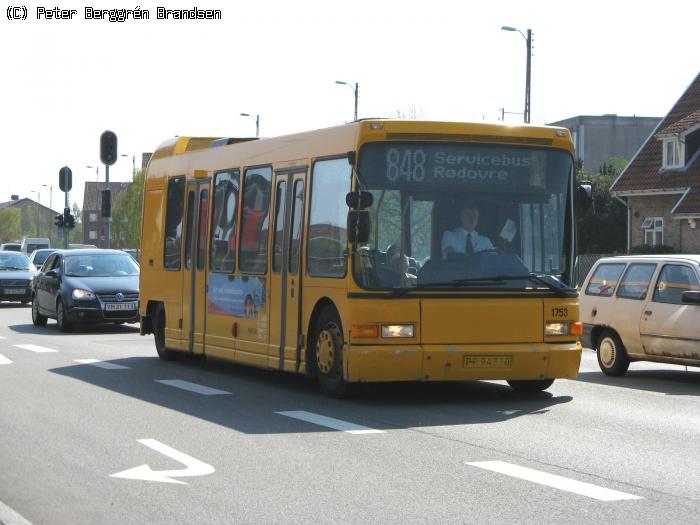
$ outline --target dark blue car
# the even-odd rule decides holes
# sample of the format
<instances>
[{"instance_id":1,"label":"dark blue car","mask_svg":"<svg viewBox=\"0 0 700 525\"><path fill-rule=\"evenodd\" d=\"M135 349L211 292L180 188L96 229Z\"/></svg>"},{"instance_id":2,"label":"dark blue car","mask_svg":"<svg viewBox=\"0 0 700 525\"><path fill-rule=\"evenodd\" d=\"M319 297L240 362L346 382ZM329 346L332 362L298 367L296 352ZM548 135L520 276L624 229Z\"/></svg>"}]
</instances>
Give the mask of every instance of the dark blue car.
<instances>
[{"instance_id":1,"label":"dark blue car","mask_svg":"<svg viewBox=\"0 0 700 525\"><path fill-rule=\"evenodd\" d=\"M128 254L117 250L91 249L79 249L77 250L59 250L50 255L33 281L31 298L32 302L32 319L35 326L44 326L49 318L56 319L59 330L64 331L70 330L74 324L111 322L118 323L138 323L139 281L139 266Z\"/></svg>"},{"instance_id":2,"label":"dark blue car","mask_svg":"<svg viewBox=\"0 0 700 525\"><path fill-rule=\"evenodd\" d=\"M36 268L24 254L10 251L0 251L0 301L16 301L24 303L28 303L31 298L31 282L36 272Z\"/></svg>"}]
</instances>

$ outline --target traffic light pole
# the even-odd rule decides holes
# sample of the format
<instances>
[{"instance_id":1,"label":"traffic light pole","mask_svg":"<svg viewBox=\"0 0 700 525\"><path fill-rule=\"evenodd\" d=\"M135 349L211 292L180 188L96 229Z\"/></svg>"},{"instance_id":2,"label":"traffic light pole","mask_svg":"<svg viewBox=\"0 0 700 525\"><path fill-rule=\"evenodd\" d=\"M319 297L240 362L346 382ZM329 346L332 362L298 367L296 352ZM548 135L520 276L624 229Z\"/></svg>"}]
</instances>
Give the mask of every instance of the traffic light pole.
<instances>
[{"instance_id":1,"label":"traffic light pole","mask_svg":"<svg viewBox=\"0 0 700 525\"><path fill-rule=\"evenodd\" d=\"M109 216L104 217L105 244L105 248L110 249L110 233L111 211L111 205L110 207ZM109 192L109 165L105 165L106 170L106 189L108 192L108 198L112 199L111 198L111 192Z\"/></svg>"},{"instance_id":2,"label":"traffic light pole","mask_svg":"<svg viewBox=\"0 0 700 525\"><path fill-rule=\"evenodd\" d=\"M63 233L63 239L64 249L68 249L68 228L64 225L63 229L62 227ZM67 190L64 194L65 198L65 208L68 208L69 204L69 198Z\"/></svg>"}]
</instances>

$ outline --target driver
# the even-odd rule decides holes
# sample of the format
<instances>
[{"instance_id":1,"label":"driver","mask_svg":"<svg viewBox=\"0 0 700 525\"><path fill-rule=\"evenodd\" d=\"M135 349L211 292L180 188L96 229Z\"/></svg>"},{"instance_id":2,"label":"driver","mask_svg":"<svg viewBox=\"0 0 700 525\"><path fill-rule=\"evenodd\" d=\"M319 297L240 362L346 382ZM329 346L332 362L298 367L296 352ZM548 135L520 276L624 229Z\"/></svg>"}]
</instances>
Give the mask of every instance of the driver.
<instances>
[{"instance_id":1,"label":"driver","mask_svg":"<svg viewBox=\"0 0 700 525\"><path fill-rule=\"evenodd\" d=\"M460 209L459 217L461 225L451 230L444 231L441 244L443 260L450 254L472 255L479 252L494 249L493 245L488 237L479 234L476 230L479 217L479 207L474 203L465 203Z\"/></svg>"}]
</instances>

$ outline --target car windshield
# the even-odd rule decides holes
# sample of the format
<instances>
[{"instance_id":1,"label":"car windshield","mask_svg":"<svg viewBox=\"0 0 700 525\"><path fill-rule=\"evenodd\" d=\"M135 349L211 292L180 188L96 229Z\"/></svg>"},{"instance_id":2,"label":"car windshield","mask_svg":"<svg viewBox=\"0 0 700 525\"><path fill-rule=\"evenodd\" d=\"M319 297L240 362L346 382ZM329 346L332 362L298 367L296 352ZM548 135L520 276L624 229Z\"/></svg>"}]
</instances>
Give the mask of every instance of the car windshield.
<instances>
[{"instance_id":1,"label":"car windshield","mask_svg":"<svg viewBox=\"0 0 700 525\"><path fill-rule=\"evenodd\" d=\"M368 143L360 152L359 174L374 197L369 211L371 224L370 240L354 252L353 271L357 284L366 289L410 290L419 288L440 290L558 288L567 289L570 284L571 248L571 210L572 158L567 152L540 148L466 143Z\"/></svg>"},{"instance_id":2,"label":"car windshield","mask_svg":"<svg viewBox=\"0 0 700 525\"><path fill-rule=\"evenodd\" d=\"M112 277L131 276L139 274L139 267L130 256L125 254L121 255L117 254L82 254L78 255L69 255L64 257L65 276L82 277Z\"/></svg>"},{"instance_id":3,"label":"car windshield","mask_svg":"<svg viewBox=\"0 0 700 525\"><path fill-rule=\"evenodd\" d=\"M17 253L0 252L0 270L4 271L19 270L35 270L35 268L29 260L27 256Z\"/></svg>"}]
</instances>

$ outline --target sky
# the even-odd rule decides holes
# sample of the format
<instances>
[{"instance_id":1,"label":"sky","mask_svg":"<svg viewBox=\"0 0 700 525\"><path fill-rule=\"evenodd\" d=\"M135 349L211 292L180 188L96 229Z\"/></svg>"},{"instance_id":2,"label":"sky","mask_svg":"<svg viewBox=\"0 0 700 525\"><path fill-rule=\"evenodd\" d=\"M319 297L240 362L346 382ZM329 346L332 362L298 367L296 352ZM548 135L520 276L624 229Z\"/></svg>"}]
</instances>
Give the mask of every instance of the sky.
<instances>
[{"instance_id":1,"label":"sky","mask_svg":"<svg viewBox=\"0 0 700 525\"><path fill-rule=\"evenodd\" d=\"M153 152L161 142L174 136L255 136L255 118L239 116L241 112L260 116L260 136L267 137L338 125L353 120L354 93L350 87L335 82L359 83L359 118L415 114L422 119L456 121L498 121L504 108L506 124L521 122L525 94L526 40L520 33L500 30L504 25L533 31L531 94L531 123L544 124L580 115L664 116L700 71L700 44L697 37L700 2L672 0L634 3L591 0L584 2L519 1L373 0L218 1L208 0L126 3L115 0L32 2L28 0L3 0L0 18L0 136L3 170L0 186L0 203L17 194L61 210L64 196L58 187L58 169L68 165L74 174L70 202L81 206L84 181L104 181L105 169L99 162L99 135L107 129L117 133L120 158L110 169L110 181L131 181L133 158L139 167L142 152ZM85 19L85 9L135 9L149 10L150 20L130 20L123 23ZM220 9L221 20L156 20L157 6L173 9ZM38 7L78 10L71 20L37 20ZM11 7L27 7L27 20L10 19Z\"/></svg>"}]
</instances>

